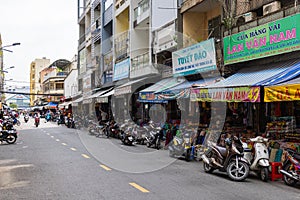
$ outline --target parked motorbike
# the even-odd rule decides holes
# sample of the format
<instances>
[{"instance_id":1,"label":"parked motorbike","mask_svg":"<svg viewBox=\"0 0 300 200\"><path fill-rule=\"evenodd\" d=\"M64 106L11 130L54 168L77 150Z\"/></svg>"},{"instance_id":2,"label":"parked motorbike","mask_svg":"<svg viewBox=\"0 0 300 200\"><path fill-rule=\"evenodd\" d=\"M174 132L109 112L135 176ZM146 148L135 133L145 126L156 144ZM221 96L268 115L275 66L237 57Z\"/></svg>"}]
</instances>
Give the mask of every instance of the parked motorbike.
<instances>
[{"instance_id":1,"label":"parked motorbike","mask_svg":"<svg viewBox=\"0 0 300 200\"><path fill-rule=\"evenodd\" d=\"M146 136L146 145L148 148L152 147L152 146L158 150L161 148L161 143L162 135L161 128L159 127L154 128L154 127L151 123L150 125L151 129L150 130Z\"/></svg>"},{"instance_id":2,"label":"parked motorbike","mask_svg":"<svg viewBox=\"0 0 300 200\"><path fill-rule=\"evenodd\" d=\"M141 127L137 125L135 125L133 129L133 132L132 132L135 139L135 142L138 144L144 145L146 142L146 137L145 133L147 132L147 129L143 127Z\"/></svg>"},{"instance_id":3,"label":"parked motorbike","mask_svg":"<svg viewBox=\"0 0 300 200\"><path fill-rule=\"evenodd\" d=\"M300 180L300 154L295 151L291 149L286 149L285 153L285 160L284 160L282 169L280 171L283 175L283 179L286 185L293 186L295 186Z\"/></svg>"},{"instance_id":4,"label":"parked motorbike","mask_svg":"<svg viewBox=\"0 0 300 200\"><path fill-rule=\"evenodd\" d=\"M37 115L35 118L35 123L34 123L36 127L38 127L40 123L40 119Z\"/></svg>"},{"instance_id":5,"label":"parked motorbike","mask_svg":"<svg viewBox=\"0 0 300 200\"><path fill-rule=\"evenodd\" d=\"M16 142L17 138L17 131L14 129L10 129L12 130L2 130L0 133L0 141L2 142L4 141L8 143L9 144L14 144Z\"/></svg>"},{"instance_id":6,"label":"parked motorbike","mask_svg":"<svg viewBox=\"0 0 300 200\"><path fill-rule=\"evenodd\" d=\"M179 157L183 156L184 157L186 161L190 161L191 157L192 143L192 133L188 131L181 135L181 137L175 136L168 146L169 152L169 156L172 157Z\"/></svg>"},{"instance_id":7,"label":"parked motorbike","mask_svg":"<svg viewBox=\"0 0 300 200\"><path fill-rule=\"evenodd\" d=\"M132 127L128 127L127 130L123 131L122 129L120 136L121 134L121 140L123 144L128 145L132 145L134 141L134 138L132 134L132 129L133 129Z\"/></svg>"},{"instance_id":8,"label":"parked motorbike","mask_svg":"<svg viewBox=\"0 0 300 200\"><path fill-rule=\"evenodd\" d=\"M119 138L120 136L120 128L118 124L114 121L110 122L112 123L109 123L108 133L110 137Z\"/></svg>"},{"instance_id":9,"label":"parked motorbike","mask_svg":"<svg viewBox=\"0 0 300 200\"><path fill-rule=\"evenodd\" d=\"M24 117L24 121L26 124L29 120L29 117L30 116L26 115Z\"/></svg>"},{"instance_id":10,"label":"parked motorbike","mask_svg":"<svg viewBox=\"0 0 300 200\"><path fill-rule=\"evenodd\" d=\"M68 119L67 117L66 123L67 121L66 126L69 128L74 128L75 126L75 124L73 118L69 117Z\"/></svg>"},{"instance_id":11,"label":"parked motorbike","mask_svg":"<svg viewBox=\"0 0 300 200\"><path fill-rule=\"evenodd\" d=\"M235 181L241 181L246 179L249 173L249 167L250 163L243 156L243 148L241 140L235 136L234 137L226 139L226 144L228 148L218 146L214 143L208 141L208 150L201 156L203 160L204 168L205 173L211 173L218 168L220 171L226 172L231 179Z\"/></svg>"},{"instance_id":12,"label":"parked motorbike","mask_svg":"<svg viewBox=\"0 0 300 200\"><path fill-rule=\"evenodd\" d=\"M269 171L268 169L270 165L269 162L269 156L268 149L265 143L269 140L258 135L258 137L249 139L250 141L254 143L253 148L254 151L250 150L252 149L247 148L247 143L244 149L244 157L250 164L251 162L250 169L250 170L254 171L256 174L260 176L261 180L265 181L266 183L268 180L269 175Z\"/></svg>"}]
</instances>

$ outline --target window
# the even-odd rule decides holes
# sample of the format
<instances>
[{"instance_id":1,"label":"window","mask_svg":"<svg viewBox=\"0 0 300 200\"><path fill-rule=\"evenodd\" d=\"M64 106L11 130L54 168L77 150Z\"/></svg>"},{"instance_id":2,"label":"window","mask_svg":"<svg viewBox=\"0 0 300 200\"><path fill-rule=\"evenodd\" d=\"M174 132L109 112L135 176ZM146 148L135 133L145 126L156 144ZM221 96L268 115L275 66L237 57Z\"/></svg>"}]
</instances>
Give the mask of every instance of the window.
<instances>
[{"instance_id":1,"label":"window","mask_svg":"<svg viewBox=\"0 0 300 200\"><path fill-rule=\"evenodd\" d=\"M209 20L208 21L208 38L215 38L220 39L221 37L221 32L220 28L221 20L221 16L218 16Z\"/></svg>"}]
</instances>

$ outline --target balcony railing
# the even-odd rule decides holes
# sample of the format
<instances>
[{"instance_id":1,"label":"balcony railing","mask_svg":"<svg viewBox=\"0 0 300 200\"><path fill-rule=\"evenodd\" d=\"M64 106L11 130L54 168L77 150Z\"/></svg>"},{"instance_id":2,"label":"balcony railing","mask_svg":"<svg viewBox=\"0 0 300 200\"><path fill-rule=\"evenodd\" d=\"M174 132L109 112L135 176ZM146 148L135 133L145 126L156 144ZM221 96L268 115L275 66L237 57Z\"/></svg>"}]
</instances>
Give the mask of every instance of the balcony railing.
<instances>
[{"instance_id":1,"label":"balcony railing","mask_svg":"<svg viewBox=\"0 0 300 200\"><path fill-rule=\"evenodd\" d=\"M93 9L98 6L101 2L101 0L94 0L92 4L92 7Z\"/></svg>"},{"instance_id":2,"label":"balcony railing","mask_svg":"<svg viewBox=\"0 0 300 200\"><path fill-rule=\"evenodd\" d=\"M113 5L110 6L110 7L105 10L104 15L104 26L106 26L111 20L112 22L112 14L113 10L112 12Z\"/></svg>"},{"instance_id":3,"label":"balcony railing","mask_svg":"<svg viewBox=\"0 0 300 200\"><path fill-rule=\"evenodd\" d=\"M119 60L123 58L124 58L128 57L129 51L129 31L127 31L120 34L121 35L116 36L115 41L115 51L116 59Z\"/></svg>"},{"instance_id":4,"label":"balcony railing","mask_svg":"<svg viewBox=\"0 0 300 200\"><path fill-rule=\"evenodd\" d=\"M143 0L138 3L138 8L137 6L134 10L134 21L145 12L148 10L149 10L149 0Z\"/></svg>"},{"instance_id":5,"label":"balcony railing","mask_svg":"<svg viewBox=\"0 0 300 200\"><path fill-rule=\"evenodd\" d=\"M83 34L79 37L78 44L81 45L85 40L85 34Z\"/></svg>"},{"instance_id":6,"label":"balcony railing","mask_svg":"<svg viewBox=\"0 0 300 200\"><path fill-rule=\"evenodd\" d=\"M115 7L116 10L120 8L123 4L124 4L129 0L116 0Z\"/></svg>"},{"instance_id":7,"label":"balcony railing","mask_svg":"<svg viewBox=\"0 0 300 200\"><path fill-rule=\"evenodd\" d=\"M145 52L147 53L144 53L133 58L132 57L132 62L131 71L135 71L146 67L149 66L149 52Z\"/></svg>"}]
</instances>

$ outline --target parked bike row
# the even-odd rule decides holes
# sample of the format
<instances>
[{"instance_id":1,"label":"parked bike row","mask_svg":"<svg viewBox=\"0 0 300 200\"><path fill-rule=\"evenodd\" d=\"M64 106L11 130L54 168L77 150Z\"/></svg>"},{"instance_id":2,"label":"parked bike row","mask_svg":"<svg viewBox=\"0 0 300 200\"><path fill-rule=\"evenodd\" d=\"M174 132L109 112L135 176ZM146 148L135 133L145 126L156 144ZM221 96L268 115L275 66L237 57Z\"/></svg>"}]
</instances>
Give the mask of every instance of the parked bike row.
<instances>
[{"instance_id":1,"label":"parked bike row","mask_svg":"<svg viewBox=\"0 0 300 200\"><path fill-rule=\"evenodd\" d=\"M235 181L242 181L246 179L251 172L257 175L262 181L268 181L271 173L270 168L268 141L265 137L259 136L252 138L248 138L246 142L242 141L240 137L234 136L225 139L225 144L221 145L208 141L203 145L205 134L201 131L191 128L188 126L175 127L162 126L151 121L146 124L139 125L126 119L121 125L112 120L99 122L83 117L84 118L75 120L66 118L65 124L74 124L74 128L86 127L89 134L96 137L113 138L120 139L124 145L145 145L149 148L161 149L165 143L165 148L169 150L169 156L178 158L182 158L187 161L194 160L203 160L203 167L205 172L210 173L216 170L227 173L228 177ZM300 154L288 148L285 153L285 160L280 171L283 177L284 182L288 185L295 185L300 179ZM252 149L249 148L249 143L251 143Z\"/></svg>"}]
</instances>

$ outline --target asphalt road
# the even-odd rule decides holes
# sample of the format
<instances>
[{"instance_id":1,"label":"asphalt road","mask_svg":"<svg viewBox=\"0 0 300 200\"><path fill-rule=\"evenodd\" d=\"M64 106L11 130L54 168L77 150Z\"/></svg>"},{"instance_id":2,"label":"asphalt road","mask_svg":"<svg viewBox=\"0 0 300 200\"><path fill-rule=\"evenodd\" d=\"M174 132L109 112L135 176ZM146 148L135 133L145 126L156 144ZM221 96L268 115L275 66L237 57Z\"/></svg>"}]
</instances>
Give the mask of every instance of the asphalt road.
<instances>
[{"instance_id":1,"label":"asphalt road","mask_svg":"<svg viewBox=\"0 0 300 200\"><path fill-rule=\"evenodd\" d=\"M159 151L138 145L129 147L123 145L116 139L97 138L86 134L86 132L69 129L64 126L58 126L53 123L43 123L37 128L33 126L33 118L31 121L18 127L20 133L17 143L13 145L0 144L0 200L23 199L41 200L45 199L54 200L80 199L84 200L109 199L191 199L216 200L225 199L252 200L256 199L271 200L277 199L281 200L300 199L299 187L294 188L286 186L281 180L266 183L262 182L253 175L243 182L234 182L230 180L222 173L207 174L203 172L202 162L186 162L182 160L176 160L168 156L168 151L164 150Z\"/></svg>"}]
</instances>

